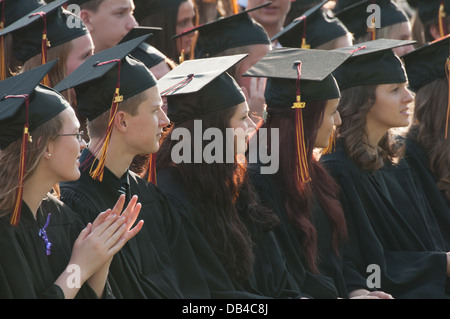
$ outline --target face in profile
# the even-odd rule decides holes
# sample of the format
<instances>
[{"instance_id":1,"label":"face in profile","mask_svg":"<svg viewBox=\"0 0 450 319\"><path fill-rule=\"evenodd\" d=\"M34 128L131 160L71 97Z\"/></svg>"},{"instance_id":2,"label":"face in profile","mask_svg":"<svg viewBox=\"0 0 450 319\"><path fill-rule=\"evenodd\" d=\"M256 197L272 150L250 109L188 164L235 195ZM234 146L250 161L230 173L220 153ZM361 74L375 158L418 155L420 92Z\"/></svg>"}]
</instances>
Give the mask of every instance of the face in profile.
<instances>
[{"instance_id":1,"label":"face in profile","mask_svg":"<svg viewBox=\"0 0 450 319\"><path fill-rule=\"evenodd\" d=\"M249 108L246 102L243 102L238 105L235 112L230 120L230 128L234 128L234 142L235 154L242 154L246 153L249 136L256 128L256 126L249 116Z\"/></svg>"},{"instance_id":2,"label":"face in profile","mask_svg":"<svg viewBox=\"0 0 450 319\"><path fill-rule=\"evenodd\" d=\"M329 139L333 131L334 127L337 127L341 125L341 119L339 113L337 109L339 103L339 99L334 99L326 101L326 106L324 110L322 122L317 132L317 136L316 138L314 147L319 148L327 148L329 143Z\"/></svg>"}]
</instances>

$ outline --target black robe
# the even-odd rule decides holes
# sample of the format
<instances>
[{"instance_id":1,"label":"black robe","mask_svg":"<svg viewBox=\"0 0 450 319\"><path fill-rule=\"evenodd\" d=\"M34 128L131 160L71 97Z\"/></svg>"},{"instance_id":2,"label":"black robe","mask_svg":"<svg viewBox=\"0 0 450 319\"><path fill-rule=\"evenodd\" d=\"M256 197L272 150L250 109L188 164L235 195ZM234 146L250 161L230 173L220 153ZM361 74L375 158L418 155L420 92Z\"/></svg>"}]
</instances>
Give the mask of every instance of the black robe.
<instances>
[{"instance_id":1,"label":"black robe","mask_svg":"<svg viewBox=\"0 0 450 319\"><path fill-rule=\"evenodd\" d=\"M53 196L49 194L41 203L35 219L27 204L23 202L19 224L15 226L10 225L11 213L0 218L0 299L8 298L23 299L43 298L47 299L64 298L62 289L54 284L57 279L66 269L69 263L73 246L79 234L84 227L79 218L70 208ZM75 298L98 298L95 293L85 282L77 294ZM51 214L48 225L45 229L48 240L51 244L50 255L46 255L46 247L43 238L39 236L39 232L45 225L49 214ZM112 298L111 292L106 285L103 297Z\"/></svg>"},{"instance_id":2,"label":"black robe","mask_svg":"<svg viewBox=\"0 0 450 319\"><path fill-rule=\"evenodd\" d=\"M105 167L103 181L99 182L92 179L89 174L89 168L93 160L90 151L85 148L80 159L82 175L78 181L61 183L61 199L80 214L84 223L91 222L103 211L114 206L121 193L126 193L128 201L132 195L137 195L142 207L138 220L143 219L144 225L140 232L130 240L124 246L113 258L110 269L109 280L113 292L117 298L165 298L169 299L192 298L209 298L210 294L207 286L177 215L173 213L172 207L156 186L144 180L132 172L128 170L120 180L114 174Z\"/></svg>"},{"instance_id":3,"label":"black robe","mask_svg":"<svg viewBox=\"0 0 450 319\"><path fill-rule=\"evenodd\" d=\"M441 207L447 205L450 209L450 201L447 201L442 191L438 189L436 184L438 180L431 170L430 161L425 149L415 141L409 138L405 138L405 153L404 158L417 175L430 202L434 209L440 211ZM450 231L447 232L450 237Z\"/></svg>"},{"instance_id":4,"label":"black robe","mask_svg":"<svg viewBox=\"0 0 450 319\"><path fill-rule=\"evenodd\" d=\"M291 298L310 297L306 294L301 294L292 277L286 270L284 258L281 254L272 231L261 235L253 250L255 257L253 272L246 281L237 283L227 272L224 266L201 231L201 225L205 221L195 208L195 204L173 168L165 168L157 171L158 186L170 199L182 218L187 234L206 277L214 298L242 299L275 298Z\"/></svg>"},{"instance_id":5,"label":"black robe","mask_svg":"<svg viewBox=\"0 0 450 319\"><path fill-rule=\"evenodd\" d=\"M307 269L302 251L303 251L301 240L298 232L295 227L289 219L284 205L281 187L273 174L260 174L260 163L253 163L248 166L249 177L250 181L255 187L263 204L272 209L278 216L281 222L274 230L274 233L286 258L287 267L294 277L302 292L307 294L314 298L347 298L348 294L342 273L343 269L342 261L333 251L331 235L331 227L327 217L322 207L319 203L315 202L312 214L313 219L312 221L317 230L318 236L318 250L320 258L319 267L320 274L314 274Z\"/></svg>"},{"instance_id":6,"label":"black robe","mask_svg":"<svg viewBox=\"0 0 450 319\"><path fill-rule=\"evenodd\" d=\"M450 229L450 223L439 225L436 218L437 212L433 211L416 176L404 160L396 165L387 163L384 167L374 172L360 169L347 155L342 144L338 143L336 152L321 157L321 162L336 179L342 190L341 200L346 216L350 238L344 250L344 272L349 291L357 287L362 278L367 279L368 287L379 289L391 294L396 298L449 298L446 273L447 263L446 252L450 250L449 242L445 240L442 229ZM379 266L380 282L376 281L378 270L369 265Z\"/></svg>"}]
</instances>

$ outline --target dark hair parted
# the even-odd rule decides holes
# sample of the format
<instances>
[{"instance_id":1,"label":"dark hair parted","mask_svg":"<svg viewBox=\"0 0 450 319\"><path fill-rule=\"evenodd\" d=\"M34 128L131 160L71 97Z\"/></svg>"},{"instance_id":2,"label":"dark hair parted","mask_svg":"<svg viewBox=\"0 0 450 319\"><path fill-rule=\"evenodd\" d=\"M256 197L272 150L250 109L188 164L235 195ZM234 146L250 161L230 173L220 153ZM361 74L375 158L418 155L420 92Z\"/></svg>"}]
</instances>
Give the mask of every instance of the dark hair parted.
<instances>
[{"instance_id":1,"label":"dark hair parted","mask_svg":"<svg viewBox=\"0 0 450 319\"><path fill-rule=\"evenodd\" d=\"M437 179L438 188L443 191L448 203L450 203L450 138L445 139L445 129L447 114L448 92L448 83L446 78L439 78L419 89L415 95L414 118L413 122L406 136L415 141L425 149L430 161L430 168Z\"/></svg>"},{"instance_id":2,"label":"dark hair parted","mask_svg":"<svg viewBox=\"0 0 450 319\"><path fill-rule=\"evenodd\" d=\"M166 132L157 155L157 170L170 166L176 170L184 189L188 189L193 204L201 216L201 221L198 223L204 236L208 240L229 274L235 280L240 282L248 278L252 270L254 258L252 249L259 233L270 230L279 220L271 210L259 205L256 194L249 184L246 169L246 165L237 161L236 156L234 163L217 163L173 163L171 156L171 149L180 141L171 139L172 131L177 128L186 128L192 135L194 131L194 119L173 126ZM209 128L217 128L224 133L230 127L229 123L237 108L236 106L222 110L205 114L199 118L202 122L202 133ZM203 141L203 149L207 142ZM190 149L194 150L194 145L192 144Z\"/></svg>"},{"instance_id":3,"label":"dark hair parted","mask_svg":"<svg viewBox=\"0 0 450 319\"><path fill-rule=\"evenodd\" d=\"M395 159L401 157L404 149L401 144L397 142L390 130L382 137L376 150L368 144L368 135L366 129L366 118L367 114L373 106L376 100L376 85L369 85L367 86L359 86L347 88L341 92L341 97L338 108L342 121L342 125L337 128L337 133L338 139L343 140L344 146L349 158L353 160L361 169L374 171L384 166L386 160L395 163Z\"/></svg>"},{"instance_id":4,"label":"dark hair parted","mask_svg":"<svg viewBox=\"0 0 450 319\"><path fill-rule=\"evenodd\" d=\"M320 204L328 216L332 231L332 244L336 254L339 255L339 245L347 236L346 224L342 208L339 199L339 186L313 155L314 146L318 130L322 122L326 101L308 102L303 110L303 116L305 143L307 151L308 167L311 178L310 182L300 184L296 183L292 168L296 166L295 142L295 121L294 110L290 108L277 109L277 111L270 112L267 122L262 123L261 128L268 128L267 137L268 149L271 149L271 128L279 128L279 148L284 153L279 159L279 169L276 174L276 178L280 187L280 193L284 195L283 199L288 218L296 225L302 244L307 265L312 272L318 273L317 264L319 257L317 243L317 231L312 221L313 208L315 200Z\"/></svg>"}]
</instances>

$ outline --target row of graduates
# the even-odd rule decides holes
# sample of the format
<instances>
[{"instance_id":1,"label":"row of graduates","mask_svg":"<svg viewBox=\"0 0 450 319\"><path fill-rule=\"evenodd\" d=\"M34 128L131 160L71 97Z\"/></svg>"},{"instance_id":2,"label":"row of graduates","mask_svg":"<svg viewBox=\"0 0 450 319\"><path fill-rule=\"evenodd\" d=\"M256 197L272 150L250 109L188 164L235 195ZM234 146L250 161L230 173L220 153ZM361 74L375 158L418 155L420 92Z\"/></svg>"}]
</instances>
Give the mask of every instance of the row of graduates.
<instances>
[{"instance_id":1,"label":"row of graduates","mask_svg":"<svg viewBox=\"0 0 450 319\"><path fill-rule=\"evenodd\" d=\"M193 121L201 118L204 130L214 127L224 131L227 127L255 129L241 89L225 71L248 58L243 55L186 61L157 82L145 66L128 54L144 41L141 37L94 55L53 89L37 84L55 63L14 76L2 82L2 111L2 171L10 185L4 197L9 206L2 219L2 297L70 297L63 283L54 284L68 264L85 264L70 257L80 255L74 243L83 225L89 225L83 233L90 239L107 229L101 236L113 236L104 242L114 246L105 263L89 269L83 278L91 278L78 296L93 296L90 287L99 295L127 298L330 298L355 296L445 298L448 262L448 235L442 231L448 228L448 206L429 170L426 153L408 139L409 155L394 165L395 155L388 132L389 128L409 125L406 105L413 102L401 62L392 52L392 48L409 42L379 40L337 51L282 49L272 50L247 75L268 78L265 97L268 105L264 128L279 128L280 134L280 168L274 176L261 174L262 163L249 163L248 167L239 163L173 163L171 151L177 142L170 137L178 126L194 134ZM410 54L409 84L416 90L435 79L446 83L442 67L448 55L448 38ZM75 87L78 109L88 120L90 145L82 151L80 171L75 159L85 145L72 109L58 93ZM31 165L29 155L22 174L24 185L13 186L20 174L18 159L28 152L21 150L24 124L28 124L34 141L38 141L37 164ZM130 232L116 232L119 222L106 217L109 208L120 209L124 202L115 203L122 192L130 204L124 215L130 217L127 229L131 228L138 210L143 221ZM136 155L158 152L156 164L150 156L150 168L137 174L129 169ZM337 151L321 157L321 164L313 155L313 148L326 148L334 125L338 127ZM378 264L382 271L382 287L373 291L367 285L367 265ZM66 116L63 127L42 139L37 127L56 126L49 119ZM169 121L161 108L161 94L167 98L167 115L172 123L159 150L159 138ZM49 194L42 200L49 189L59 181L61 190L60 200ZM20 220L10 219L16 203L23 199ZM116 87L124 102L110 104ZM443 124L439 130L430 130L436 139L445 133ZM448 116L442 102L439 106L443 123ZM295 101L306 103L304 109L291 107ZM157 166L157 188L146 179L155 182L153 170ZM351 92L354 87L364 91L370 83L369 93ZM355 130L357 117L367 119ZM120 235L128 242L115 242ZM32 166L37 172L26 173ZM380 125L380 115L387 123ZM307 164L304 170L298 163Z\"/></svg>"}]
</instances>

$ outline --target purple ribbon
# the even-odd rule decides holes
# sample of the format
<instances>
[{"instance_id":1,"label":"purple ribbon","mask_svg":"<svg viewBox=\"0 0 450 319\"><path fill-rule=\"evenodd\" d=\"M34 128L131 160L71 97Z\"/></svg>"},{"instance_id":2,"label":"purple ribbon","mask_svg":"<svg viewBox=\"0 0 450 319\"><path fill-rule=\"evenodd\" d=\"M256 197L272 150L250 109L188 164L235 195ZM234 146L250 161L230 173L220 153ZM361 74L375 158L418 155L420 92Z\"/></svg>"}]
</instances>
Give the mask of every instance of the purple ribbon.
<instances>
[{"instance_id":1,"label":"purple ribbon","mask_svg":"<svg viewBox=\"0 0 450 319\"><path fill-rule=\"evenodd\" d=\"M51 214L49 212L45 225L39 231L39 235L43 240L45 244L45 252L47 256L51 254L51 247L52 245L47 236L46 229L48 227L50 219Z\"/></svg>"}]
</instances>

